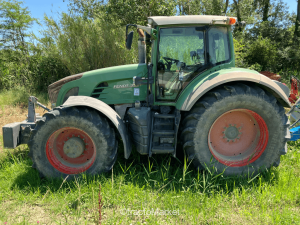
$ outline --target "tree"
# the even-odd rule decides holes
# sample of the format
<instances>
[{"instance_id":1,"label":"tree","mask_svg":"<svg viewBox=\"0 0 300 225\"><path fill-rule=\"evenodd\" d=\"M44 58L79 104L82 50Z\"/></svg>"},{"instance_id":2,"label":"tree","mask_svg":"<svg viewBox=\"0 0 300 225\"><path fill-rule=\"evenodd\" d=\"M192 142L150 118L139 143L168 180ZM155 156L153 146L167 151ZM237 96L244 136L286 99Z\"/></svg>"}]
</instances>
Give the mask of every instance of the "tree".
<instances>
[{"instance_id":1,"label":"tree","mask_svg":"<svg viewBox=\"0 0 300 225\"><path fill-rule=\"evenodd\" d=\"M262 19L263 21L267 21L269 16L269 12L271 4L270 5L270 0L254 0L254 4L253 2L255 8L259 10L258 11L262 14Z\"/></svg>"},{"instance_id":2,"label":"tree","mask_svg":"<svg viewBox=\"0 0 300 225\"><path fill-rule=\"evenodd\" d=\"M101 11L103 11L107 1L103 0L69 0L68 7L71 12L79 14L85 19L89 18L90 19L97 17L97 15L101 14ZM63 0L64 2L68 0Z\"/></svg>"},{"instance_id":3,"label":"tree","mask_svg":"<svg viewBox=\"0 0 300 225\"><path fill-rule=\"evenodd\" d=\"M229 4L229 0L226 0L223 14L226 15L228 6Z\"/></svg>"},{"instance_id":4,"label":"tree","mask_svg":"<svg viewBox=\"0 0 300 225\"><path fill-rule=\"evenodd\" d=\"M247 25L253 24L257 19L257 14L253 5L253 0L233 0L233 2L230 6L230 11L229 9L228 15L232 16L236 16L238 21L241 22L241 21L245 21ZM240 30L239 28L238 30Z\"/></svg>"},{"instance_id":5,"label":"tree","mask_svg":"<svg viewBox=\"0 0 300 225\"><path fill-rule=\"evenodd\" d=\"M29 35L28 30L36 19L31 17L29 11L21 6L23 3L19 1L14 0L8 1L0 0L0 34L2 37L0 41L2 48L9 48L15 50L22 50L22 51L26 50L26 39Z\"/></svg>"},{"instance_id":6,"label":"tree","mask_svg":"<svg viewBox=\"0 0 300 225\"><path fill-rule=\"evenodd\" d=\"M93 0L69 0L69 9L74 12L78 13L84 18L94 19L100 17L105 13L107 22L114 24L118 24L122 26L128 24L136 24L147 25L147 17L152 16L166 16L175 15L176 9L176 5L175 0L99 0L101 1Z\"/></svg>"},{"instance_id":7,"label":"tree","mask_svg":"<svg viewBox=\"0 0 300 225\"><path fill-rule=\"evenodd\" d=\"M294 36L296 37L300 37L300 33L299 29L300 23L300 0L298 0L297 5L297 15L295 23L295 29Z\"/></svg>"},{"instance_id":8,"label":"tree","mask_svg":"<svg viewBox=\"0 0 300 225\"><path fill-rule=\"evenodd\" d=\"M132 24L136 24L147 25L147 17L152 16L168 16L175 15L176 10L175 7L176 5L174 0L109 0L106 6L106 11L107 15L112 17L114 19L120 21L121 25Z\"/></svg>"}]
</instances>

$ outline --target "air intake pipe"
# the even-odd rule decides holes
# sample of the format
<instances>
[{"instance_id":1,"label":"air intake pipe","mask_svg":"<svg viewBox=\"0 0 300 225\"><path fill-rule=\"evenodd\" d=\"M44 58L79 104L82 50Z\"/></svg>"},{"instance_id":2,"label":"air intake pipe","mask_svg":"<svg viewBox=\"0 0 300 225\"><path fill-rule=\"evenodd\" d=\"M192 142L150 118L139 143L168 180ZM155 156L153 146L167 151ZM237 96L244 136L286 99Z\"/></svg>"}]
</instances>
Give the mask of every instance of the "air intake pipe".
<instances>
[{"instance_id":1,"label":"air intake pipe","mask_svg":"<svg viewBox=\"0 0 300 225\"><path fill-rule=\"evenodd\" d=\"M146 63L146 48L145 35L142 29L137 29L138 35L139 33L138 46L138 54L139 64L142 64Z\"/></svg>"}]
</instances>

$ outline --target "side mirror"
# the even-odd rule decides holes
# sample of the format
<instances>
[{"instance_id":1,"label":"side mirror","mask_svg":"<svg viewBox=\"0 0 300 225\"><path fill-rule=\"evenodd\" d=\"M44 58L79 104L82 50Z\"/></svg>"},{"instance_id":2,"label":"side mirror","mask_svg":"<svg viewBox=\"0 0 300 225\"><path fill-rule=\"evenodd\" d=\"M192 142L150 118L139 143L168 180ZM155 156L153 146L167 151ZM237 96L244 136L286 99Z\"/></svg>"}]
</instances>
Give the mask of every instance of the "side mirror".
<instances>
[{"instance_id":1,"label":"side mirror","mask_svg":"<svg viewBox=\"0 0 300 225\"><path fill-rule=\"evenodd\" d=\"M133 33L135 32L131 31L128 35L126 39L126 47L129 51L131 48L133 37Z\"/></svg>"}]
</instances>

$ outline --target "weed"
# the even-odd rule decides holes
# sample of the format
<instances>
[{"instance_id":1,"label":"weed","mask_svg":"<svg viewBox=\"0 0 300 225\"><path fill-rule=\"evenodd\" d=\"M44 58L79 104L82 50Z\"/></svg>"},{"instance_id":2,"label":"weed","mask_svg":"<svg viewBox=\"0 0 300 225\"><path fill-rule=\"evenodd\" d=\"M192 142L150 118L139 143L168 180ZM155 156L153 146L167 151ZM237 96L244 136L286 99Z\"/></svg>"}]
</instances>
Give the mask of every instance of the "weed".
<instances>
[{"instance_id":1,"label":"weed","mask_svg":"<svg viewBox=\"0 0 300 225\"><path fill-rule=\"evenodd\" d=\"M99 188L98 199L98 205L99 209L98 207L99 217L99 224L101 225L102 219L102 210L101 212L103 204L102 200L101 189L101 184L99 184Z\"/></svg>"},{"instance_id":2,"label":"weed","mask_svg":"<svg viewBox=\"0 0 300 225\"><path fill-rule=\"evenodd\" d=\"M225 177L221 174L216 174L213 168L208 166L207 170L194 169L189 161L184 157L180 159L167 155L155 155L151 158L141 155L134 151L128 160L124 160L122 145L118 150L118 159L111 172L95 176L82 175L79 179L72 181L60 179L41 179L38 172L31 167L32 163L27 155L29 151L28 147L23 145L13 150L0 151L0 224L19 224L53 223L64 224L169 224L257 224L300 223L299 209L300 183L300 141L288 142L288 153L281 157L281 163L279 167L262 172L256 176L234 177ZM7 119L1 123L7 122L15 113L9 116L6 109L3 113ZM22 112L21 108L16 106L12 109L17 112ZM175 215L168 213L174 211L179 213Z\"/></svg>"}]
</instances>

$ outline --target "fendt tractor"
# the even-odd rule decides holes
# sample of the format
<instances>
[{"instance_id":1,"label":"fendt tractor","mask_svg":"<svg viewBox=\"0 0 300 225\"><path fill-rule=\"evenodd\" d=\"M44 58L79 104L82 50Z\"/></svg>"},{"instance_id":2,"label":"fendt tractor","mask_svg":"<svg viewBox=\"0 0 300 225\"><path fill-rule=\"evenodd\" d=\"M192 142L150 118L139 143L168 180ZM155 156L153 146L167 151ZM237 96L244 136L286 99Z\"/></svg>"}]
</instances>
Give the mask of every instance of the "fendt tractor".
<instances>
[{"instance_id":1,"label":"fendt tractor","mask_svg":"<svg viewBox=\"0 0 300 225\"><path fill-rule=\"evenodd\" d=\"M66 77L48 86L49 97L53 110L46 109L34 96L29 96L28 114L27 119L22 122L8 124L3 127L4 147L15 148L21 144L28 144L33 165L42 176L50 178L61 177L73 178L83 173L94 175L110 170L116 161L119 141L123 142L124 156L128 160L134 144L137 152L150 157L154 154L171 154L176 158L176 146L180 144L182 150L197 169L213 169L215 173L227 175L254 175L273 166L278 166L281 155L287 154L287 142L291 137L289 120L284 107L291 108L290 113L294 115L297 124L299 117L298 102L292 107L289 101L289 88L282 83L272 80L258 72L249 69L235 68L235 61L232 26L244 26L244 22L236 22L236 18L224 16L157 16L149 17L147 26L128 24L126 28L126 48L131 49L134 31L128 32L130 27L137 30L139 63L99 69ZM42 117L35 113L35 105L43 106L47 111ZM150 48L151 56L150 62L146 63L147 55L146 45Z\"/></svg>"}]
</instances>

